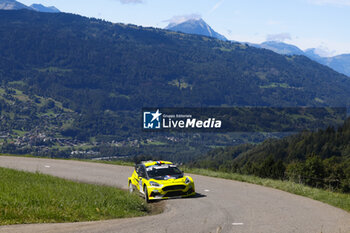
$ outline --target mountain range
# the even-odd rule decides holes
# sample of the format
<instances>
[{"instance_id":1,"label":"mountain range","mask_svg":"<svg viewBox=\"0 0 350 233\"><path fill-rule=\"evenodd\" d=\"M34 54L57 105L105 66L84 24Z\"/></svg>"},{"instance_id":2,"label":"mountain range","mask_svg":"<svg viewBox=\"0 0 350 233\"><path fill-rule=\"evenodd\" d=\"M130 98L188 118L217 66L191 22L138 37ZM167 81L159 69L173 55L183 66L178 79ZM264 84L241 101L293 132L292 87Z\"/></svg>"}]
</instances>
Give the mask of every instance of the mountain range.
<instances>
[{"instance_id":1,"label":"mountain range","mask_svg":"<svg viewBox=\"0 0 350 233\"><path fill-rule=\"evenodd\" d=\"M329 67L340 73L342 73L350 77L350 54L343 54L331 57L322 57L316 53L316 49L312 48L304 51L293 45L281 42L273 41L269 41L259 44L254 44L250 43L250 45L255 47L268 49L280 54L287 55L302 55Z\"/></svg>"},{"instance_id":2,"label":"mountain range","mask_svg":"<svg viewBox=\"0 0 350 233\"><path fill-rule=\"evenodd\" d=\"M31 6L29 7L33 9L40 12L54 13L58 13L61 11L56 8L57 7L51 6L47 7L41 4L34 4L30 5Z\"/></svg>"},{"instance_id":3,"label":"mountain range","mask_svg":"<svg viewBox=\"0 0 350 233\"><path fill-rule=\"evenodd\" d=\"M254 47L268 49L280 54L285 55L302 55L329 67L340 73L344 74L350 77L350 54L344 54L332 57L322 57L317 54L314 49L308 49L304 51L296 46L276 41L267 41L260 44L248 43L244 43ZM202 35L215 38L222 40L227 40L227 38L220 34L216 32L202 19L191 19L186 21L178 23L170 23L166 28L166 29L185 33Z\"/></svg>"},{"instance_id":4,"label":"mountain range","mask_svg":"<svg viewBox=\"0 0 350 233\"><path fill-rule=\"evenodd\" d=\"M191 19L183 22L175 23L170 23L165 29L173 31L186 33L193 34L202 35L215 38L226 41L228 39L222 35L213 30L203 19L199 18L200 19Z\"/></svg>"},{"instance_id":5,"label":"mountain range","mask_svg":"<svg viewBox=\"0 0 350 233\"><path fill-rule=\"evenodd\" d=\"M309 49L304 51L293 45L287 44L282 42L272 41L268 41L260 44L248 43L251 46L268 49L280 54L287 55L302 55L306 56L311 59L329 67L340 73L350 76L350 54L344 54L332 57L322 57L315 53L315 49ZM215 38L226 41L227 39L226 37L218 33L214 30L201 18L196 18L174 23L170 23L165 29L172 31L181 32L185 33L192 34L202 35ZM57 13L61 12L57 8L53 6L47 7L40 4L34 4L27 6L14 0L0 0L0 9L7 10L12 10L27 9L42 12Z\"/></svg>"},{"instance_id":6,"label":"mountain range","mask_svg":"<svg viewBox=\"0 0 350 233\"><path fill-rule=\"evenodd\" d=\"M28 9L30 8L25 5L14 0L0 0L0 9L5 10L13 10L24 9Z\"/></svg>"},{"instance_id":7,"label":"mountain range","mask_svg":"<svg viewBox=\"0 0 350 233\"><path fill-rule=\"evenodd\" d=\"M187 136L185 141L182 136L171 135L171 140L164 136L141 132L140 119L142 107L204 107L255 106L350 106L350 78L303 56L284 56L271 51L229 41L224 41L204 36L187 34L154 28L147 28L134 25L116 24L96 19L66 13L50 14L24 9L14 11L0 10L0 106L1 112L0 133L3 152L20 153L41 152L47 154L53 151L70 156L72 151L81 148L94 148L97 143L112 145L110 151L117 151L119 155L152 154L192 155L203 153L217 144L232 143L225 135L221 137L215 134L197 137L197 134ZM154 136L158 140L153 144L146 141ZM103 153L107 154L104 146Z\"/></svg>"},{"instance_id":8,"label":"mountain range","mask_svg":"<svg viewBox=\"0 0 350 233\"><path fill-rule=\"evenodd\" d=\"M33 10L41 12L55 13L59 13L60 12L57 8L53 6L47 7L41 4L33 4L29 6L27 6L17 1L13 0L0 0L0 10L15 10L24 9Z\"/></svg>"}]
</instances>

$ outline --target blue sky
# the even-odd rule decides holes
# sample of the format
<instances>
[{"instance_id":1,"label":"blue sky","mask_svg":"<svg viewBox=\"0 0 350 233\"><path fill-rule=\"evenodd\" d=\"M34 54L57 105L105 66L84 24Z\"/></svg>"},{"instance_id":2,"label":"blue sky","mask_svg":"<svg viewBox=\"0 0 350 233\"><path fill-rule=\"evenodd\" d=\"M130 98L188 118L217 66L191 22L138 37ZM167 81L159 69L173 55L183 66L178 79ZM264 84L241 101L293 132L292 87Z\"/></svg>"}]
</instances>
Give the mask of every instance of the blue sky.
<instances>
[{"instance_id":1,"label":"blue sky","mask_svg":"<svg viewBox=\"0 0 350 233\"><path fill-rule=\"evenodd\" d=\"M130 23L145 26L164 28L169 22L194 17L201 17L215 30L232 40L259 43L268 40L277 40L296 45L302 49L315 48L323 55L334 55L344 53L350 53L350 0L223 0L97 0L18 0L27 5L34 3L40 3L46 6L55 6L62 11L90 17L101 18L113 22Z\"/></svg>"}]
</instances>

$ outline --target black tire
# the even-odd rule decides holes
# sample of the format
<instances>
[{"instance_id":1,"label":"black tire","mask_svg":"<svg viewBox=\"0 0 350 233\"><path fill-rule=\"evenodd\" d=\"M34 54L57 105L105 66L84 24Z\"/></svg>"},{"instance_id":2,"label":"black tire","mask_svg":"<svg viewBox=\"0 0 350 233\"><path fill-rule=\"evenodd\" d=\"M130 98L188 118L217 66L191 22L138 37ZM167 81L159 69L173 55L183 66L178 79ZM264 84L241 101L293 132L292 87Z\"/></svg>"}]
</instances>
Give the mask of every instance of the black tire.
<instances>
[{"instance_id":1,"label":"black tire","mask_svg":"<svg viewBox=\"0 0 350 233\"><path fill-rule=\"evenodd\" d=\"M129 193L133 193L134 191L133 185L132 182L129 182Z\"/></svg>"},{"instance_id":2,"label":"black tire","mask_svg":"<svg viewBox=\"0 0 350 233\"><path fill-rule=\"evenodd\" d=\"M147 186L144 186L144 192L145 200L148 204L150 202L148 194Z\"/></svg>"}]
</instances>

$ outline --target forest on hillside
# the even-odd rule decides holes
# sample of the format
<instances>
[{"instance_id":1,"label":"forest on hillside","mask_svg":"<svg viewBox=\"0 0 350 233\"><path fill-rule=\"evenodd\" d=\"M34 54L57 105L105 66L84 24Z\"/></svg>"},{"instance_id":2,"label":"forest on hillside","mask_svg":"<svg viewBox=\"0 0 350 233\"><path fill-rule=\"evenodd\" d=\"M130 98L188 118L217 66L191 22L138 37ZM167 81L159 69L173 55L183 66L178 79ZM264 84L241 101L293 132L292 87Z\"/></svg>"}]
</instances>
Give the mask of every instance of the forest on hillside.
<instances>
[{"instance_id":1,"label":"forest on hillside","mask_svg":"<svg viewBox=\"0 0 350 233\"><path fill-rule=\"evenodd\" d=\"M275 139L267 140L257 145L247 144L237 146L218 148L210 151L204 158L190 163L190 166L220 171L245 174L253 175L265 178L280 179L284 180L286 179L316 187L323 188L345 192L350 192L350 117L342 126L336 129L332 127L314 132L305 132L279 139Z\"/></svg>"}]
</instances>

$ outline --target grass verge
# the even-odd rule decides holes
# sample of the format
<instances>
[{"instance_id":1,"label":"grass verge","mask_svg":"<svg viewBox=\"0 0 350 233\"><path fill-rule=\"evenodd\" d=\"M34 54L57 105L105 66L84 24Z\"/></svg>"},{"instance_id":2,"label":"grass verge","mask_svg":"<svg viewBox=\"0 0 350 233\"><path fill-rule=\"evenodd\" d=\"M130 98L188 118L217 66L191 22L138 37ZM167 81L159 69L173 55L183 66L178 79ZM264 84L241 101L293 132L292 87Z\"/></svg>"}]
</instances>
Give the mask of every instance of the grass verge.
<instances>
[{"instance_id":1,"label":"grass verge","mask_svg":"<svg viewBox=\"0 0 350 233\"><path fill-rule=\"evenodd\" d=\"M45 223L68 222L86 221L103 220L117 218L133 217L146 215L150 210L149 206L141 198L136 195L131 195L125 191L112 187L78 183L37 173L31 173L4 168L0 168L0 225L35 223Z\"/></svg>"},{"instance_id":2,"label":"grass verge","mask_svg":"<svg viewBox=\"0 0 350 233\"><path fill-rule=\"evenodd\" d=\"M337 193L326 190L314 188L300 184L295 183L290 181L286 181L267 179L260 178L255 176L243 175L234 173L230 173L218 172L205 169L201 169L193 168L181 167L185 172L195 174L213 177L228 179L260 185L277 189L285 191L291 193L303 196L319 201L323 202L350 212L350 194L341 193Z\"/></svg>"}]
</instances>

